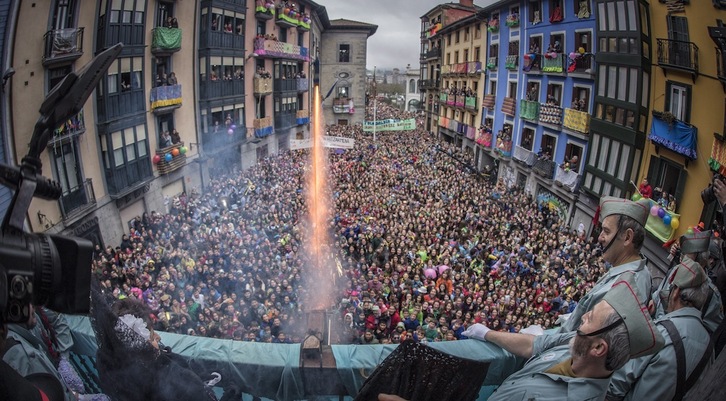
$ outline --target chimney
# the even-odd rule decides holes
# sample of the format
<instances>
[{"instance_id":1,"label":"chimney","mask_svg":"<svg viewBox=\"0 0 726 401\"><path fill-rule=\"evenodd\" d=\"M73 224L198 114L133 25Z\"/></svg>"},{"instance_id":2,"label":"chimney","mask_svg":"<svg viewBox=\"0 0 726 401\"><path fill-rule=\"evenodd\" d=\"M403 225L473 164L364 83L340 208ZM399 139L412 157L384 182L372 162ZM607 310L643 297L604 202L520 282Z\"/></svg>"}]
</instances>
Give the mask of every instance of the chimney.
<instances>
[{"instance_id":1,"label":"chimney","mask_svg":"<svg viewBox=\"0 0 726 401\"><path fill-rule=\"evenodd\" d=\"M472 0L459 0L459 4L463 6L473 8L474 6L474 1Z\"/></svg>"}]
</instances>

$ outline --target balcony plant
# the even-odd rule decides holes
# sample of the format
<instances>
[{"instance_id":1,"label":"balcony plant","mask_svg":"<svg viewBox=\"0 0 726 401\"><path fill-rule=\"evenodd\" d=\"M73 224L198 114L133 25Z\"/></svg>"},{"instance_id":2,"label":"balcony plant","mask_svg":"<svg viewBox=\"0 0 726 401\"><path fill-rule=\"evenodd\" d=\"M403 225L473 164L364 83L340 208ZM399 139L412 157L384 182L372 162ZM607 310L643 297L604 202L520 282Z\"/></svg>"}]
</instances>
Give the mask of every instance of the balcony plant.
<instances>
[{"instance_id":1,"label":"balcony plant","mask_svg":"<svg viewBox=\"0 0 726 401\"><path fill-rule=\"evenodd\" d=\"M508 15L505 24L509 27L515 27L519 26L519 16L517 13L513 13L509 15Z\"/></svg>"},{"instance_id":2,"label":"balcony plant","mask_svg":"<svg viewBox=\"0 0 726 401\"><path fill-rule=\"evenodd\" d=\"M499 20L498 18L494 18L490 20L489 20L488 24L487 29L489 32L495 33L499 31Z\"/></svg>"}]
</instances>

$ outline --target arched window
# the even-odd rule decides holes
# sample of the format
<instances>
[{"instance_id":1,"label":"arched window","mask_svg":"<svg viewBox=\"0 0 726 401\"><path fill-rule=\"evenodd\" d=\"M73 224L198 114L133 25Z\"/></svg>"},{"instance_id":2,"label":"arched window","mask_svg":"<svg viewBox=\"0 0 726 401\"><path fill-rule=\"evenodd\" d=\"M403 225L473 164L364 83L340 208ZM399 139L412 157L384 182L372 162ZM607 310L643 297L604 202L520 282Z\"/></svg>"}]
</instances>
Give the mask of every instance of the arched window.
<instances>
[{"instance_id":1,"label":"arched window","mask_svg":"<svg viewBox=\"0 0 726 401\"><path fill-rule=\"evenodd\" d=\"M416 91L416 83L414 79L410 79L409 82L409 87L408 92L411 93L415 93Z\"/></svg>"}]
</instances>

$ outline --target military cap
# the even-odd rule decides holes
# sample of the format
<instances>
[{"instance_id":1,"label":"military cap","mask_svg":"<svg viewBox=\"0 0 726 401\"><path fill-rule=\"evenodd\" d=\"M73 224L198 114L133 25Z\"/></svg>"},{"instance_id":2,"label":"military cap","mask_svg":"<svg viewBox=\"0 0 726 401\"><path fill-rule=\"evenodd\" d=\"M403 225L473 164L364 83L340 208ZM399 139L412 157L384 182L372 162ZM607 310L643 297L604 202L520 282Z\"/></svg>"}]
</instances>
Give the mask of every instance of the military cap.
<instances>
[{"instance_id":1,"label":"military cap","mask_svg":"<svg viewBox=\"0 0 726 401\"><path fill-rule=\"evenodd\" d=\"M601 210L600 214L603 219L611 215L624 215L632 218L637 221L640 225L645 226L650 210L650 202L646 199L642 199L636 202L627 199L623 199L609 196L606 196L601 198L600 204Z\"/></svg>"},{"instance_id":2,"label":"military cap","mask_svg":"<svg viewBox=\"0 0 726 401\"><path fill-rule=\"evenodd\" d=\"M690 234L685 234L680 238L680 242L681 252L685 254L689 254L705 252L709 249L709 245L711 236L711 230L697 232L695 231Z\"/></svg>"},{"instance_id":3,"label":"military cap","mask_svg":"<svg viewBox=\"0 0 726 401\"><path fill-rule=\"evenodd\" d=\"M707 280L707 275L701 265L693 261L686 259L676 267L675 271L672 273L668 279L670 284L674 285L681 289L697 287L703 284Z\"/></svg>"}]
</instances>

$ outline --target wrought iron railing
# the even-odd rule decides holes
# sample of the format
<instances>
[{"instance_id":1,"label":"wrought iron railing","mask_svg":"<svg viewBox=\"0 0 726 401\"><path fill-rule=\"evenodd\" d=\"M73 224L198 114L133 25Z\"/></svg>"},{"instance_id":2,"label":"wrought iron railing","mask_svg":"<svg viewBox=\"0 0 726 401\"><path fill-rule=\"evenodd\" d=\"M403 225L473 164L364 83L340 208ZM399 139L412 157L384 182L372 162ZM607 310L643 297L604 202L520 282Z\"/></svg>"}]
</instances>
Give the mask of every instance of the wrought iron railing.
<instances>
[{"instance_id":1,"label":"wrought iron railing","mask_svg":"<svg viewBox=\"0 0 726 401\"><path fill-rule=\"evenodd\" d=\"M535 163L533 167L533 171L544 178L549 180L553 179L556 166L556 164L554 161L546 159L538 159Z\"/></svg>"},{"instance_id":2,"label":"wrought iron railing","mask_svg":"<svg viewBox=\"0 0 726 401\"><path fill-rule=\"evenodd\" d=\"M692 42L668 39L657 39L657 57L660 67L677 69L689 71L697 74L699 70L698 57L698 46Z\"/></svg>"},{"instance_id":3,"label":"wrought iron railing","mask_svg":"<svg viewBox=\"0 0 726 401\"><path fill-rule=\"evenodd\" d=\"M45 47L43 58L43 64L46 65L61 61L71 61L80 57L83 53L83 39L84 27L78 28L70 28L51 30L44 35Z\"/></svg>"},{"instance_id":4,"label":"wrought iron railing","mask_svg":"<svg viewBox=\"0 0 726 401\"><path fill-rule=\"evenodd\" d=\"M556 105L548 104L540 104L539 120L540 122L549 124L560 125L562 124L563 108Z\"/></svg>"},{"instance_id":5,"label":"wrought iron railing","mask_svg":"<svg viewBox=\"0 0 726 401\"><path fill-rule=\"evenodd\" d=\"M75 187L63 192L59 200L64 220L72 216L73 212L88 206L96 205L96 200L95 193L93 188L92 179L88 178L87 179Z\"/></svg>"}]
</instances>

